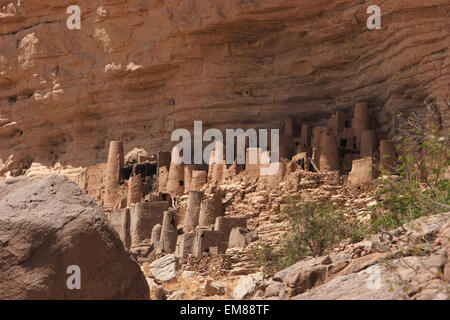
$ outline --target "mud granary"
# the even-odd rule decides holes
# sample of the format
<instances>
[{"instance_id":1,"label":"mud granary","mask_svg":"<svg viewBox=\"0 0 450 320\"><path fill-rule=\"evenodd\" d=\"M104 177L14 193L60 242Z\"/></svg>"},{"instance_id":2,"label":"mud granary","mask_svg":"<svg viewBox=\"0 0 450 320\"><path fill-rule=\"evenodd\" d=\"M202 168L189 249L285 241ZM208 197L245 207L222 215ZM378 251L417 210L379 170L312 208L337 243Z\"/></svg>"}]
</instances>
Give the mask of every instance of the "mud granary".
<instances>
[{"instance_id":1,"label":"mud granary","mask_svg":"<svg viewBox=\"0 0 450 320\"><path fill-rule=\"evenodd\" d=\"M204 253L225 253L229 245L231 234L240 235L238 231L246 227L246 218L226 215L226 207L233 197L228 199L217 187L238 174L246 175L250 179L261 179L268 185L275 186L283 179L290 161L296 162L302 170L320 172L335 172L349 184L359 187L364 187L377 177L380 168L388 170L395 166L396 152L394 141L388 140L388 134L375 127L369 107L366 103L357 103L352 112L336 111L331 114L331 118L322 120L318 126L288 118L284 120L279 141L279 163L278 170L274 175L261 176L262 158L270 155L270 151L263 151L246 143L246 163L241 165L236 163L228 164L216 160L214 149L211 153L209 165L176 164L172 162L170 150L160 151L153 155L141 154L125 161L123 141L110 141L107 163L89 168L80 176L80 184L102 205L112 224L119 234L125 246L138 255L145 255L151 250L175 253L181 258L189 255L200 256ZM249 163L250 154L253 150L257 152L257 163ZM271 150L270 143L267 150Z\"/></svg>"}]
</instances>

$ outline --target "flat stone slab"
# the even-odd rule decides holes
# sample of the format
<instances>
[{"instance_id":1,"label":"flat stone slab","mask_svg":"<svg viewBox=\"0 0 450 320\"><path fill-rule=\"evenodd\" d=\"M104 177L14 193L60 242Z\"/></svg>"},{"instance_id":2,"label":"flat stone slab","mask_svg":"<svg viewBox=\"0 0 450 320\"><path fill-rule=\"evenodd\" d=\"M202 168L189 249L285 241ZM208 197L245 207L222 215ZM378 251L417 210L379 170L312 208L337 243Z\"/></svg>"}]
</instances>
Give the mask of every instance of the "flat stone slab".
<instances>
[{"instance_id":1,"label":"flat stone slab","mask_svg":"<svg viewBox=\"0 0 450 320\"><path fill-rule=\"evenodd\" d=\"M169 281L177 277L176 271L178 266L178 260L176 256L172 254L170 254L154 261L150 265L150 270L153 276L156 280L166 282L164 281Z\"/></svg>"}]
</instances>

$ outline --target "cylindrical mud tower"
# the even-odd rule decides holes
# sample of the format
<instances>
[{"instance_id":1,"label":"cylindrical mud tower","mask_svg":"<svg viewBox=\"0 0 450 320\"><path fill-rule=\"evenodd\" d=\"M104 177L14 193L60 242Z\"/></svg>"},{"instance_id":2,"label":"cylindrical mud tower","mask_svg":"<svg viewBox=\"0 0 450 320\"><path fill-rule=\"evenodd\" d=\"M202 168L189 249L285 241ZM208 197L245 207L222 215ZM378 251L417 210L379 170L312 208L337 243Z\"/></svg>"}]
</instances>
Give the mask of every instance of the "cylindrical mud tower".
<instances>
[{"instance_id":1,"label":"cylindrical mud tower","mask_svg":"<svg viewBox=\"0 0 450 320\"><path fill-rule=\"evenodd\" d=\"M128 182L127 206L129 208L132 203L137 203L141 201L142 199L142 184L141 175L131 175Z\"/></svg>"},{"instance_id":2,"label":"cylindrical mud tower","mask_svg":"<svg viewBox=\"0 0 450 320\"><path fill-rule=\"evenodd\" d=\"M187 193L191 190L192 174L194 169L194 165L185 165L184 168L184 192Z\"/></svg>"},{"instance_id":3,"label":"cylindrical mud tower","mask_svg":"<svg viewBox=\"0 0 450 320\"><path fill-rule=\"evenodd\" d=\"M199 217L199 226L202 227L208 227L212 224L214 223L216 214L214 212L215 208L213 199L206 199L202 201L201 202Z\"/></svg>"},{"instance_id":4,"label":"cylindrical mud tower","mask_svg":"<svg viewBox=\"0 0 450 320\"><path fill-rule=\"evenodd\" d=\"M279 155L280 159L282 158L289 159L293 156L294 150L294 141L293 137L289 136L281 136L279 140Z\"/></svg>"},{"instance_id":5,"label":"cylindrical mud tower","mask_svg":"<svg viewBox=\"0 0 450 320\"><path fill-rule=\"evenodd\" d=\"M357 138L357 147L359 150L360 146L361 136L362 132L369 129L369 109L367 103L357 103L355 106L354 112L354 116L352 122L352 127Z\"/></svg>"},{"instance_id":6,"label":"cylindrical mud tower","mask_svg":"<svg viewBox=\"0 0 450 320\"><path fill-rule=\"evenodd\" d=\"M305 125L305 124L301 126L301 131L300 142L304 148L308 147L312 144L311 143L312 127L309 125Z\"/></svg>"},{"instance_id":7,"label":"cylindrical mud tower","mask_svg":"<svg viewBox=\"0 0 450 320\"><path fill-rule=\"evenodd\" d=\"M225 162L221 162L223 163L215 163L212 170L211 181L219 183L222 183L225 174L226 168L226 166Z\"/></svg>"},{"instance_id":8,"label":"cylindrical mud tower","mask_svg":"<svg viewBox=\"0 0 450 320\"><path fill-rule=\"evenodd\" d=\"M289 118L284 121L284 136L289 137L293 137L294 135L294 124L293 119L292 119Z\"/></svg>"},{"instance_id":9,"label":"cylindrical mud tower","mask_svg":"<svg viewBox=\"0 0 450 320\"><path fill-rule=\"evenodd\" d=\"M334 171L339 170L339 160L338 149L335 135L328 134L324 134L326 135L322 135L320 147L320 162L319 166L321 171Z\"/></svg>"},{"instance_id":10,"label":"cylindrical mud tower","mask_svg":"<svg viewBox=\"0 0 450 320\"><path fill-rule=\"evenodd\" d=\"M185 232L189 232L195 229L197 226L199 222L199 218L201 202L203 198L204 195L202 191L190 191L188 200L186 213L184 223L184 228L183 228Z\"/></svg>"},{"instance_id":11,"label":"cylindrical mud tower","mask_svg":"<svg viewBox=\"0 0 450 320\"><path fill-rule=\"evenodd\" d=\"M361 159L362 158L375 156L374 155L377 149L378 144L377 143L377 135L376 131L372 130L366 130L361 133L360 154Z\"/></svg>"},{"instance_id":12,"label":"cylindrical mud tower","mask_svg":"<svg viewBox=\"0 0 450 320\"><path fill-rule=\"evenodd\" d=\"M221 191L216 191L211 199L208 199L201 201L199 217L199 227L208 227L215 223L216 218L223 215L222 196Z\"/></svg>"},{"instance_id":13,"label":"cylindrical mud tower","mask_svg":"<svg viewBox=\"0 0 450 320\"><path fill-rule=\"evenodd\" d=\"M210 155L208 173L208 182L215 182L222 183L224 175L226 169L226 165L224 159L226 153L226 149L224 143L220 141L216 141L215 144L214 150L211 151Z\"/></svg>"},{"instance_id":14,"label":"cylindrical mud tower","mask_svg":"<svg viewBox=\"0 0 450 320\"><path fill-rule=\"evenodd\" d=\"M104 203L105 207L109 208L113 208L115 206L118 199L119 185L119 175L120 169L124 164L124 156L123 145L122 141L111 141L110 144L106 171L105 192Z\"/></svg>"},{"instance_id":15,"label":"cylindrical mud tower","mask_svg":"<svg viewBox=\"0 0 450 320\"><path fill-rule=\"evenodd\" d=\"M192 177L190 185L190 191L198 191L206 184L207 180L207 171L195 170L192 173Z\"/></svg>"},{"instance_id":16,"label":"cylindrical mud tower","mask_svg":"<svg viewBox=\"0 0 450 320\"><path fill-rule=\"evenodd\" d=\"M213 178L213 174L215 163L215 152L213 149L210 154L207 177L208 182L211 182Z\"/></svg>"},{"instance_id":17,"label":"cylindrical mud tower","mask_svg":"<svg viewBox=\"0 0 450 320\"><path fill-rule=\"evenodd\" d=\"M320 147L321 137L328 132L328 129L326 127L322 126L317 126L312 129L311 146L314 147Z\"/></svg>"},{"instance_id":18,"label":"cylindrical mud tower","mask_svg":"<svg viewBox=\"0 0 450 320\"><path fill-rule=\"evenodd\" d=\"M184 165L182 164L177 165L173 161L170 166L169 174L168 176L166 188L166 192L172 195L183 195L184 191Z\"/></svg>"},{"instance_id":19,"label":"cylindrical mud tower","mask_svg":"<svg viewBox=\"0 0 450 320\"><path fill-rule=\"evenodd\" d=\"M320 148L318 147L314 147L312 150L312 155L311 162L316 169L320 169Z\"/></svg>"},{"instance_id":20,"label":"cylindrical mud tower","mask_svg":"<svg viewBox=\"0 0 450 320\"><path fill-rule=\"evenodd\" d=\"M160 247L164 252L171 253L175 252L176 246L177 236L177 231L174 218L173 213L167 211L164 212L163 223L161 229L160 243Z\"/></svg>"},{"instance_id":21,"label":"cylindrical mud tower","mask_svg":"<svg viewBox=\"0 0 450 320\"><path fill-rule=\"evenodd\" d=\"M154 248L159 247L159 246L161 235L162 226L160 224L156 224L153 228L152 230L151 237L151 243L153 244Z\"/></svg>"}]
</instances>

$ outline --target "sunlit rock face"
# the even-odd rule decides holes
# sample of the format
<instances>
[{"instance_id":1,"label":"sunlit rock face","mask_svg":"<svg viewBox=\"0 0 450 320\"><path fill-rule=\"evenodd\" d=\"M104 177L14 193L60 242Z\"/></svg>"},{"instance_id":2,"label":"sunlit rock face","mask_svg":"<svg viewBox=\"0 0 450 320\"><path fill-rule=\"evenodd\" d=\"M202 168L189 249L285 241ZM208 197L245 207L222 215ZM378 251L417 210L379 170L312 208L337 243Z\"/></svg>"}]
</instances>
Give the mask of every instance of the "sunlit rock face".
<instances>
[{"instance_id":1,"label":"sunlit rock face","mask_svg":"<svg viewBox=\"0 0 450 320\"><path fill-rule=\"evenodd\" d=\"M288 116L301 122L318 123L328 118L333 110L352 110L356 102L367 102L375 116L376 128L388 133L394 115L399 111L424 107L425 98L439 102L442 112L447 112L450 80L449 55L450 5L448 0L421 0L387 1L381 2L381 30L367 30L368 4L353 0L312 1L300 0L178 0L156 1L151 0L79 1L81 12L81 30L68 30L66 9L73 1L32 0L0 0L0 171L0 175L34 174L50 170L70 174L78 169L106 161L109 140L123 139L125 154L136 146L151 152L161 149L169 149L171 131L176 128L192 128L194 120L202 120L205 127L228 128L278 128Z\"/></svg>"}]
</instances>

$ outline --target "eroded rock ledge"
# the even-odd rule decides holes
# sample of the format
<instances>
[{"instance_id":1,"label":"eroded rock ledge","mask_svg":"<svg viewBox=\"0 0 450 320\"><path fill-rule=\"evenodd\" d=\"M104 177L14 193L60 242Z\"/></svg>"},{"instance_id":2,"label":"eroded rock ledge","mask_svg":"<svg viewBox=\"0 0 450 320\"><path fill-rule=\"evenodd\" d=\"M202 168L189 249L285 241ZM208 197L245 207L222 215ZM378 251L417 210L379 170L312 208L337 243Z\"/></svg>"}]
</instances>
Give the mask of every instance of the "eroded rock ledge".
<instances>
[{"instance_id":1,"label":"eroded rock ledge","mask_svg":"<svg viewBox=\"0 0 450 320\"><path fill-rule=\"evenodd\" d=\"M331 111L351 109L357 102L366 101L377 115L377 126L388 132L393 114L400 110L422 107L425 97L438 102L448 109L450 4L445 0L382 1L378 4L382 11L382 30L367 30L366 25L368 2L334 0L326 3L299 0L215 1L190 1L172 0L161 2L145 1L85 1L80 4L82 12L82 30L67 30L66 23L68 2L1 0L0 32L0 173L41 165L46 170L50 168L69 174L71 170L106 161L106 150L110 140L124 139L125 153L138 146L150 152L169 148L169 135L174 128L192 128L193 120L203 120L205 127L231 128L240 127L278 127L286 117L317 123L330 116Z\"/></svg>"}]
</instances>

